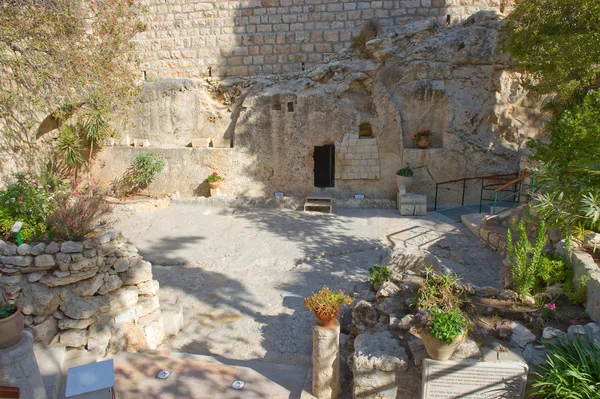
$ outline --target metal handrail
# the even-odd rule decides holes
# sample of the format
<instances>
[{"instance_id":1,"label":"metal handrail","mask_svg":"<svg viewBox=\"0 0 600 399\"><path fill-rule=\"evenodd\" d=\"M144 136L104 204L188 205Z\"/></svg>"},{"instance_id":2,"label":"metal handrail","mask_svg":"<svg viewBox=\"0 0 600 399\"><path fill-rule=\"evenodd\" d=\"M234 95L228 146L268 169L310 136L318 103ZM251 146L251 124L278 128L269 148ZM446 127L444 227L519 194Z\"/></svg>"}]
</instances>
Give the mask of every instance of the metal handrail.
<instances>
[{"instance_id":1,"label":"metal handrail","mask_svg":"<svg viewBox=\"0 0 600 399\"><path fill-rule=\"evenodd\" d=\"M501 191L505 188L506 188L523 180L533 175L533 172L527 172L525 173L516 179L513 180L509 182L495 190L495 192L497 192Z\"/></svg>"},{"instance_id":2,"label":"metal handrail","mask_svg":"<svg viewBox=\"0 0 600 399\"><path fill-rule=\"evenodd\" d=\"M488 175L484 176L472 177L446 181L442 182L436 183L436 187L434 207L434 211L437 211L438 197L439 190L439 186L449 184L461 182L463 183L463 190L462 195L461 206L464 206L466 187L466 182L473 180L480 180L482 184L482 191L483 189L485 180L502 180L506 181L508 177L517 177L520 175L517 173L511 173L509 174ZM499 182L495 184L500 184Z\"/></svg>"}]
</instances>

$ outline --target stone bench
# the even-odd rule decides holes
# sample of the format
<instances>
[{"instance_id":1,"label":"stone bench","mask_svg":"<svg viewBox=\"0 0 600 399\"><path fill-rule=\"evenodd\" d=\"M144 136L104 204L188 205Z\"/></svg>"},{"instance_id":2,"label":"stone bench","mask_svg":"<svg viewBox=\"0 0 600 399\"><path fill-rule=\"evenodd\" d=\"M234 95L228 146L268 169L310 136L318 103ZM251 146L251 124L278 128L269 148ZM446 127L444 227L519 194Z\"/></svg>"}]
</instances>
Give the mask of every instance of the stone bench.
<instances>
[{"instance_id":1,"label":"stone bench","mask_svg":"<svg viewBox=\"0 0 600 399\"><path fill-rule=\"evenodd\" d=\"M425 195L421 195L412 193L406 193L404 186L401 186L397 196L397 206L401 216L425 216L427 213L427 198Z\"/></svg>"}]
</instances>

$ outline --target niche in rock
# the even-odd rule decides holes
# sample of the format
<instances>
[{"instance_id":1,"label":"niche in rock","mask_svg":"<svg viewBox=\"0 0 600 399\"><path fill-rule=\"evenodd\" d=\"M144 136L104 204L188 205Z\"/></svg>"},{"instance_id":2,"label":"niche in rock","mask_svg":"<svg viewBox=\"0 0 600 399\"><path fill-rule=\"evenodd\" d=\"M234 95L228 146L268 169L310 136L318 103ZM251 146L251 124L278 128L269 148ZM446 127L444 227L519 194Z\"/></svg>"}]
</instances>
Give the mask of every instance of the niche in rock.
<instances>
[{"instance_id":1,"label":"niche in rock","mask_svg":"<svg viewBox=\"0 0 600 399\"><path fill-rule=\"evenodd\" d=\"M412 141L410 137L419 131L428 130L432 131L430 148L443 147L445 142L444 136L448 120L448 115L449 101L447 96L442 90L427 88L416 89L396 92L400 105L401 125L403 137L403 143L405 148L413 148L417 146Z\"/></svg>"}]
</instances>

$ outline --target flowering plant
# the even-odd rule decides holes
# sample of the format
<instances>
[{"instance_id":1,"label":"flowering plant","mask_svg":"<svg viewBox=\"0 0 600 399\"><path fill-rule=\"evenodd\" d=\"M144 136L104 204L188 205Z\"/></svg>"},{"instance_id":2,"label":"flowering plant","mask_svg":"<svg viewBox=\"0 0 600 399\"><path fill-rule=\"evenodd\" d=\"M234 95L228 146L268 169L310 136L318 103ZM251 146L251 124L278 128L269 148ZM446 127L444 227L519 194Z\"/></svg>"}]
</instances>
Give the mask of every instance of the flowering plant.
<instances>
[{"instance_id":1,"label":"flowering plant","mask_svg":"<svg viewBox=\"0 0 600 399\"><path fill-rule=\"evenodd\" d=\"M7 185L5 189L0 192L0 234L7 238L11 236L10 231L15 222L20 221L24 223L20 233L23 240L46 238L50 232L50 228L48 222L48 216L53 213L55 206L54 200L56 195L50 191L49 187L43 187L39 185L37 181L25 174L20 173L14 176L14 181Z\"/></svg>"},{"instance_id":2,"label":"flowering plant","mask_svg":"<svg viewBox=\"0 0 600 399\"><path fill-rule=\"evenodd\" d=\"M435 338L447 344L451 344L457 338L468 332L470 325L467 319L459 308L453 307L449 309L443 309L436 307L426 309L422 310L415 315L413 321L413 325L420 333L424 332L429 334Z\"/></svg>"},{"instance_id":3,"label":"flowering plant","mask_svg":"<svg viewBox=\"0 0 600 399\"><path fill-rule=\"evenodd\" d=\"M81 240L88 234L93 232L109 213L113 210L105 201L106 191L94 182L91 185L72 192L66 192L60 193L57 197L57 208L54 214L50 218L50 223L54 227L57 239L74 240Z\"/></svg>"},{"instance_id":4,"label":"flowering plant","mask_svg":"<svg viewBox=\"0 0 600 399\"><path fill-rule=\"evenodd\" d=\"M316 313L317 314L335 316L338 310L340 305L348 304L352 302L352 298L344 294L342 290L332 291L328 287L323 287L321 290L309 297L303 299L307 309Z\"/></svg>"},{"instance_id":5,"label":"flowering plant","mask_svg":"<svg viewBox=\"0 0 600 399\"><path fill-rule=\"evenodd\" d=\"M219 181L223 179L223 177L217 174L219 173L216 172L214 172L208 176L207 179L208 182L214 182Z\"/></svg>"},{"instance_id":6,"label":"flowering plant","mask_svg":"<svg viewBox=\"0 0 600 399\"><path fill-rule=\"evenodd\" d=\"M543 307L539 313L540 315L544 321L548 321L556 318L557 315L556 306L554 303L551 303L546 306Z\"/></svg>"},{"instance_id":7,"label":"flowering plant","mask_svg":"<svg viewBox=\"0 0 600 399\"><path fill-rule=\"evenodd\" d=\"M421 138L426 137L424 138L428 138L430 137L432 133L431 130L419 130L417 133L411 136L411 140L415 143L419 142Z\"/></svg>"},{"instance_id":8,"label":"flowering plant","mask_svg":"<svg viewBox=\"0 0 600 399\"><path fill-rule=\"evenodd\" d=\"M17 312L17 307L15 304L9 303L7 302L12 298L12 294L6 292L5 296L5 300L1 302L0 303L0 319L2 319L7 318Z\"/></svg>"}]
</instances>

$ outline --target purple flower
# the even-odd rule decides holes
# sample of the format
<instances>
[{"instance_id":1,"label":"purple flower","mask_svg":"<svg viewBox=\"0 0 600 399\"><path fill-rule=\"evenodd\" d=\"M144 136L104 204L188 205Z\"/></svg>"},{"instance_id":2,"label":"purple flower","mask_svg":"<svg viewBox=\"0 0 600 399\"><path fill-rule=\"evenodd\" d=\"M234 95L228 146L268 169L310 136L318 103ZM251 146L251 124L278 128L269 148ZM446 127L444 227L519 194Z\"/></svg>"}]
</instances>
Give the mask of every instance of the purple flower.
<instances>
[{"instance_id":1,"label":"purple flower","mask_svg":"<svg viewBox=\"0 0 600 399\"><path fill-rule=\"evenodd\" d=\"M556 305L554 303L550 303L548 306L549 309L552 310L556 309Z\"/></svg>"}]
</instances>

